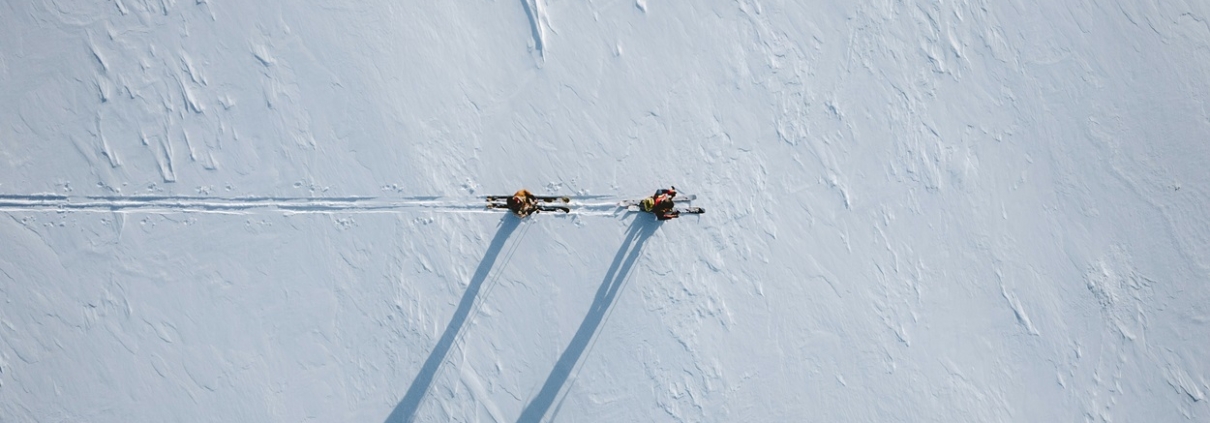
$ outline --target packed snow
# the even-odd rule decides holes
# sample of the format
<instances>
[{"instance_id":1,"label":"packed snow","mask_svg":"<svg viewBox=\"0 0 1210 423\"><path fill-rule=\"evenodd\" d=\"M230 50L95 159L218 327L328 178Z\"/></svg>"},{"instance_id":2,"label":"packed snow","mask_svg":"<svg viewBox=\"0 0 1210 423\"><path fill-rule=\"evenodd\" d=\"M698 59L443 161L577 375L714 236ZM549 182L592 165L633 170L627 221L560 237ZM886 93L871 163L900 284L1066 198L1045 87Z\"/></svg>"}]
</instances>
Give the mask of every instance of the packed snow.
<instances>
[{"instance_id":1,"label":"packed snow","mask_svg":"<svg viewBox=\"0 0 1210 423\"><path fill-rule=\"evenodd\" d=\"M1189 0L1033 1L453 1L0 1L0 391L0 421L428 422L447 421L858 421L865 422L1208 421L1210 410L1210 3ZM483 197L520 190L572 197L572 213L541 213L522 219L484 207ZM662 222L615 206L674 185L707 213Z\"/></svg>"}]
</instances>

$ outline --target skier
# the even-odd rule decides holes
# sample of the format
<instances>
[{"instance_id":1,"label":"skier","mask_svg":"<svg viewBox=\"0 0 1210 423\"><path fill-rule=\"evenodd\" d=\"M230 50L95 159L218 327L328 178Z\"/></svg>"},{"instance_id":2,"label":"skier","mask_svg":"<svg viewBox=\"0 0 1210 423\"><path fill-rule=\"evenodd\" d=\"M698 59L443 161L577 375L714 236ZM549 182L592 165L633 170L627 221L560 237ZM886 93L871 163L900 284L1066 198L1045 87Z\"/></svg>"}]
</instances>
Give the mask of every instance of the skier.
<instances>
[{"instance_id":1,"label":"skier","mask_svg":"<svg viewBox=\"0 0 1210 423\"><path fill-rule=\"evenodd\" d=\"M507 208L520 218L524 218L538 210L533 194L524 188L514 193L507 201Z\"/></svg>"},{"instance_id":2,"label":"skier","mask_svg":"<svg viewBox=\"0 0 1210 423\"><path fill-rule=\"evenodd\" d=\"M679 217L679 212L674 209L674 199L677 194L674 186L669 189L659 189L653 196L645 198L641 201L640 206L643 211L655 214L658 220L667 220Z\"/></svg>"}]
</instances>

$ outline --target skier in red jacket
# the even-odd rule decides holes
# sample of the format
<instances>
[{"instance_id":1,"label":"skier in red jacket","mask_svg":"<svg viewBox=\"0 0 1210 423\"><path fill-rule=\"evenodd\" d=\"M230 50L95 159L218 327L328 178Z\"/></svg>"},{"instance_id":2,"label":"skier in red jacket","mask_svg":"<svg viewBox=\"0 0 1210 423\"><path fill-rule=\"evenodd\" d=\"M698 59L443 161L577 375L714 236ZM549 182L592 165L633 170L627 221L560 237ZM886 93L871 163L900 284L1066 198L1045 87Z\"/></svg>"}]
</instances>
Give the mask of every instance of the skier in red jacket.
<instances>
[{"instance_id":1,"label":"skier in red jacket","mask_svg":"<svg viewBox=\"0 0 1210 423\"><path fill-rule=\"evenodd\" d=\"M642 199L640 206L643 211L652 213L656 216L658 220L667 220L679 217L679 212L674 209L674 199L677 194L675 187L668 189L659 189L653 196Z\"/></svg>"}]
</instances>

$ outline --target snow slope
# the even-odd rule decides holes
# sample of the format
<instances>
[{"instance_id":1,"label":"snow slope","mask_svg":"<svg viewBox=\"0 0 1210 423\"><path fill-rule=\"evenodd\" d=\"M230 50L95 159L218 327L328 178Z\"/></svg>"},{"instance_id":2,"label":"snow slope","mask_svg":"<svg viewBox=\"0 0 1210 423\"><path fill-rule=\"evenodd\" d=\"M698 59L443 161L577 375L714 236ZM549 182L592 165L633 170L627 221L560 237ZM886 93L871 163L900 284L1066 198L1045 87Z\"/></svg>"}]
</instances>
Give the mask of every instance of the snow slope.
<instances>
[{"instance_id":1,"label":"snow slope","mask_svg":"<svg viewBox=\"0 0 1210 423\"><path fill-rule=\"evenodd\" d=\"M1210 6L1198 1L727 1L279 2L50 0L0 3L0 363L0 421L1204 421L1210 418L1210 287L1210 143ZM577 197L576 213L518 219L480 209L480 196L522 188ZM696 195L708 214L661 223L606 206L671 184Z\"/></svg>"}]
</instances>

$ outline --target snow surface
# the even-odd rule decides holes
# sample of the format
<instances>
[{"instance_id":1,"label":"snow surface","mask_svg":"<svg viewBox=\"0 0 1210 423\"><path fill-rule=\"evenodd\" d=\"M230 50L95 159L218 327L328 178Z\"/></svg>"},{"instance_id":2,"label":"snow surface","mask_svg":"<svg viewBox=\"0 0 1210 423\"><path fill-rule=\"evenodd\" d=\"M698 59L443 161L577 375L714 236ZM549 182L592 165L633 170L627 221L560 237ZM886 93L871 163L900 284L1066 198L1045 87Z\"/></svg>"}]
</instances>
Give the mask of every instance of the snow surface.
<instances>
[{"instance_id":1,"label":"snow surface","mask_svg":"<svg viewBox=\"0 0 1210 423\"><path fill-rule=\"evenodd\" d=\"M266 422L528 421L1210 421L1210 77L1210 3L1198 0L1062 1L388 1L0 1L0 411L3 422L251 421ZM481 196L521 189L577 197L575 213L517 219L481 209ZM672 184L709 213L662 223L608 206Z\"/></svg>"}]
</instances>

